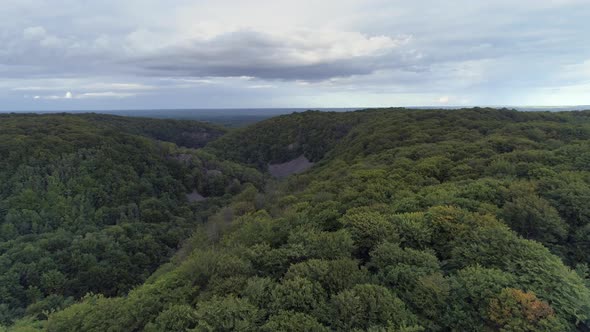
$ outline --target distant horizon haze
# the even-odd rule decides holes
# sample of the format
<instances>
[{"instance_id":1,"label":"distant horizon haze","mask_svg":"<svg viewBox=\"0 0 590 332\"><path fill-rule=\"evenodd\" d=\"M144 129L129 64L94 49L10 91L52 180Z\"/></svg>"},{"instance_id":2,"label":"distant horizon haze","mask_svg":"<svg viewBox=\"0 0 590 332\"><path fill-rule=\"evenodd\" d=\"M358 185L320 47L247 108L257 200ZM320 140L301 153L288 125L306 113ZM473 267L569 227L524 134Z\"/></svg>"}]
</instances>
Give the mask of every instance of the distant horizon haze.
<instances>
[{"instance_id":1,"label":"distant horizon haze","mask_svg":"<svg viewBox=\"0 0 590 332\"><path fill-rule=\"evenodd\" d=\"M132 113L136 112L139 114L148 112L152 113L165 112L200 112L204 113L209 112L214 112L231 113L236 112L250 115L270 112L279 113L293 111L311 111L315 110L322 111L352 111L370 109L393 109L397 108L418 109L455 109L478 108L490 108L499 109L503 108L514 109L522 111L538 110L539 111L556 111L561 110L563 111L590 110L590 105L464 105L466 106L454 105L441 106L433 105L424 105L422 106L371 106L349 107L248 107L226 108L222 107L216 108L202 108L198 107L190 108L156 108L126 109L122 108L104 109L77 109L25 110L6 110L0 109L0 113L108 113L114 112L121 113Z\"/></svg>"}]
</instances>

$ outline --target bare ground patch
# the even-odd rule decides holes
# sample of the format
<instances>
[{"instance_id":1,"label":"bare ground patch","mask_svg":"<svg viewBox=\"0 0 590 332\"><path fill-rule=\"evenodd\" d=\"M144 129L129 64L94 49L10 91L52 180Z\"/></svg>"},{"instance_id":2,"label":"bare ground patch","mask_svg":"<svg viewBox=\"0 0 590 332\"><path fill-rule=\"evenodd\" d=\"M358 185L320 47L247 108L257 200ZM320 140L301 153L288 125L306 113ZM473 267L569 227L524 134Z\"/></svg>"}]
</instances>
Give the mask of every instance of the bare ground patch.
<instances>
[{"instance_id":1,"label":"bare ground patch","mask_svg":"<svg viewBox=\"0 0 590 332\"><path fill-rule=\"evenodd\" d=\"M272 176L279 178L286 177L293 174L297 174L303 172L312 167L314 163L309 161L303 154L301 156L293 160L284 163L276 164L269 164L268 169Z\"/></svg>"}]
</instances>

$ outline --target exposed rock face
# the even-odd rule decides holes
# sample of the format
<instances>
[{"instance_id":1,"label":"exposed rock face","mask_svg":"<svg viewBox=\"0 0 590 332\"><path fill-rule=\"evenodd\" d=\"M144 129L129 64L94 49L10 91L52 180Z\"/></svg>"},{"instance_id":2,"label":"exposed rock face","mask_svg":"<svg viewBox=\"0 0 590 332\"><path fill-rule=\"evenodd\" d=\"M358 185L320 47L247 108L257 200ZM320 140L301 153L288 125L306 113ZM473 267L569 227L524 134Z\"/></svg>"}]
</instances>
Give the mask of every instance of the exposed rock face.
<instances>
[{"instance_id":1,"label":"exposed rock face","mask_svg":"<svg viewBox=\"0 0 590 332\"><path fill-rule=\"evenodd\" d=\"M285 163L277 164L269 164L268 169L271 174L275 177L280 178L286 177L292 174L296 174L301 173L312 167L315 164L311 162L303 155L293 160L289 161Z\"/></svg>"},{"instance_id":2,"label":"exposed rock face","mask_svg":"<svg viewBox=\"0 0 590 332\"><path fill-rule=\"evenodd\" d=\"M187 198L189 202L198 202L206 200L206 197L202 196L200 193L195 190L191 193L186 195Z\"/></svg>"}]
</instances>

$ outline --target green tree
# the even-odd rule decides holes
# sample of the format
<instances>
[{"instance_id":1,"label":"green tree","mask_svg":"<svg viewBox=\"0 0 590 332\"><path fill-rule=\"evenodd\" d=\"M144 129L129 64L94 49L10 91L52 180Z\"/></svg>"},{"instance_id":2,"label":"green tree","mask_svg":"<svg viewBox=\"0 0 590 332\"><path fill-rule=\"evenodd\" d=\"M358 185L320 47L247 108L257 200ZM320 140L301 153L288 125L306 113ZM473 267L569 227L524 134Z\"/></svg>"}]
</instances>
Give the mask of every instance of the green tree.
<instances>
[{"instance_id":1,"label":"green tree","mask_svg":"<svg viewBox=\"0 0 590 332\"><path fill-rule=\"evenodd\" d=\"M340 220L344 227L349 230L358 249L359 257L366 258L370 250L383 241L398 242L399 236L394 225L385 218L382 214L366 209L355 209L347 212Z\"/></svg>"},{"instance_id":2,"label":"green tree","mask_svg":"<svg viewBox=\"0 0 590 332\"><path fill-rule=\"evenodd\" d=\"M477 266L473 266L459 271L454 275L450 277L450 295L448 301L449 305L444 318L445 325L455 330L470 331L478 331L485 330L488 323L488 309L490 305L490 301L504 288L512 286L516 284L516 278L511 274L495 269L488 269Z\"/></svg>"},{"instance_id":3,"label":"green tree","mask_svg":"<svg viewBox=\"0 0 590 332\"><path fill-rule=\"evenodd\" d=\"M369 275L367 271L359 266L359 262L351 259L327 260L321 260L313 259L300 263L291 265L284 279L294 279L298 277L305 278L314 281L319 282L322 287L330 294L336 294L339 292L352 287L357 284L363 283L369 280Z\"/></svg>"},{"instance_id":4,"label":"green tree","mask_svg":"<svg viewBox=\"0 0 590 332\"><path fill-rule=\"evenodd\" d=\"M330 330L320 323L313 317L302 313L289 311L282 311L277 314L270 316L266 324L262 328L263 331L274 332L274 331L293 332L305 331L314 332L326 332Z\"/></svg>"},{"instance_id":5,"label":"green tree","mask_svg":"<svg viewBox=\"0 0 590 332\"><path fill-rule=\"evenodd\" d=\"M499 215L511 228L526 238L533 239L546 244L553 244L561 242L567 236L568 230L568 226L560 217L557 210L546 201L533 193L520 193L515 197L504 205Z\"/></svg>"},{"instance_id":6,"label":"green tree","mask_svg":"<svg viewBox=\"0 0 590 332\"><path fill-rule=\"evenodd\" d=\"M263 312L246 300L231 296L223 298L216 297L208 301L202 302L197 306L196 315L197 326L191 331L254 331L258 330L262 319Z\"/></svg>"},{"instance_id":7,"label":"green tree","mask_svg":"<svg viewBox=\"0 0 590 332\"><path fill-rule=\"evenodd\" d=\"M273 290L272 295L273 301L271 305L273 312L278 312L282 310L299 312L311 315L321 320L325 318L327 308L326 305L327 293L319 283L302 277L287 278Z\"/></svg>"},{"instance_id":8,"label":"green tree","mask_svg":"<svg viewBox=\"0 0 590 332\"><path fill-rule=\"evenodd\" d=\"M161 312L153 323L149 323L145 328L145 332L152 331L185 331L196 326L198 317L195 309L188 305L175 305Z\"/></svg>"},{"instance_id":9,"label":"green tree","mask_svg":"<svg viewBox=\"0 0 590 332\"><path fill-rule=\"evenodd\" d=\"M368 284L358 285L349 290L346 290L340 293L332 299L332 306L333 310L332 319L332 325L338 329L347 331L354 329L361 329L366 330L373 327L385 327L391 324L397 327L416 323L416 317L410 312L407 309L403 302L398 298L387 288L380 286Z\"/></svg>"}]
</instances>

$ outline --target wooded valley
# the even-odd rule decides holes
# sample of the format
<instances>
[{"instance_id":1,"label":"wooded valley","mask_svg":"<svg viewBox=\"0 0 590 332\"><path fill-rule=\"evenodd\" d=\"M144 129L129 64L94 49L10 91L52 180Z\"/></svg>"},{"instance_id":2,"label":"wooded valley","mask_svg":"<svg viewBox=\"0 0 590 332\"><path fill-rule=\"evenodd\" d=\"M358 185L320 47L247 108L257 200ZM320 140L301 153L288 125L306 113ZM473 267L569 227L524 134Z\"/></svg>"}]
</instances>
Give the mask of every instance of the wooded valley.
<instances>
[{"instance_id":1,"label":"wooded valley","mask_svg":"<svg viewBox=\"0 0 590 332\"><path fill-rule=\"evenodd\" d=\"M234 130L196 121L162 120L91 114L0 115L0 326L9 331L407 331L590 331L590 111L562 112L521 112L505 109L420 110L396 108L340 112L309 111L276 117ZM268 174L268 165L286 162L304 156L313 167L280 180Z\"/></svg>"}]
</instances>

